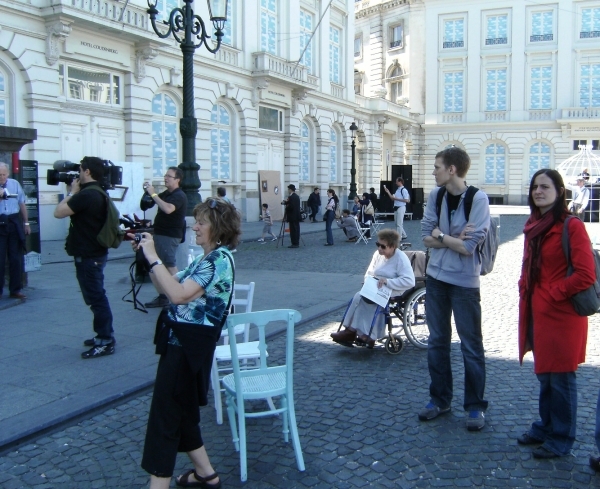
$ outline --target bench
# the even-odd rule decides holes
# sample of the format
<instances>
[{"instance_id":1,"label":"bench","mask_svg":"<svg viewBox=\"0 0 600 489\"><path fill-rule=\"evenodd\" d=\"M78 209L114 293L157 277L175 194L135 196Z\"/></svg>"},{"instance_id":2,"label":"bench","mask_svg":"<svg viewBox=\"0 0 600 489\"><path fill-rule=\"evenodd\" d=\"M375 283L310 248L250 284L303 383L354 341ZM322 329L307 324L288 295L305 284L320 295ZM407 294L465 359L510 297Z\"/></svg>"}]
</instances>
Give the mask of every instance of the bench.
<instances>
[{"instance_id":1,"label":"bench","mask_svg":"<svg viewBox=\"0 0 600 489\"><path fill-rule=\"evenodd\" d=\"M376 212L375 215L376 219L379 217L385 217L392 216L392 217L396 214L393 212ZM413 213L411 212L406 212L404 218L406 220L412 220Z\"/></svg>"}]
</instances>

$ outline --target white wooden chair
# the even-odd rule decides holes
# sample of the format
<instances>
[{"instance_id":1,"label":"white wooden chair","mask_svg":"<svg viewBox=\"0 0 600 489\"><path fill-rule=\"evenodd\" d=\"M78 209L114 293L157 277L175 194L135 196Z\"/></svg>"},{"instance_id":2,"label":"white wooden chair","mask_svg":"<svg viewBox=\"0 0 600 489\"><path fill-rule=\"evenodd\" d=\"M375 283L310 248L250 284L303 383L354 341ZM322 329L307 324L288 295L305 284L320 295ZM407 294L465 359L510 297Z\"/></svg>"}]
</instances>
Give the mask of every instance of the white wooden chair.
<instances>
[{"instance_id":1,"label":"white wooden chair","mask_svg":"<svg viewBox=\"0 0 600 489\"><path fill-rule=\"evenodd\" d=\"M224 327L221 337L223 340L223 345L218 345L215 350L211 374L211 382L213 390L217 421L218 425L223 423L223 414L221 393L223 390L221 387L221 372L230 372L232 371L228 329ZM235 333L236 337L243 335L238 344L238 358L243 361L245 369L248 365L248 361L252 361L252 366L260 361L260 353L258 347L258 341L249 342L250 330L250 324L237 324L235 327ZM234 294L232 300L232 313L244 313L252 311L253 300L255 285L254 281L247 284L234 284ZM245 293L245 297L240 297L240 293Z\"/></svg>"},{"instance_id":2,"label":"white wooden chair","mask_svg":"<svg viewBox=\"0 0 600 489\"><path fill-rule=\"evenodd\" d=\"M369 228L362 228L358 219L354 215L354 219L358 234L358 238L355 243L358 244L361 240L366 244L368 244L368 241L366 237L366 234L369 230Z\"/></svg>"}]
</instances>

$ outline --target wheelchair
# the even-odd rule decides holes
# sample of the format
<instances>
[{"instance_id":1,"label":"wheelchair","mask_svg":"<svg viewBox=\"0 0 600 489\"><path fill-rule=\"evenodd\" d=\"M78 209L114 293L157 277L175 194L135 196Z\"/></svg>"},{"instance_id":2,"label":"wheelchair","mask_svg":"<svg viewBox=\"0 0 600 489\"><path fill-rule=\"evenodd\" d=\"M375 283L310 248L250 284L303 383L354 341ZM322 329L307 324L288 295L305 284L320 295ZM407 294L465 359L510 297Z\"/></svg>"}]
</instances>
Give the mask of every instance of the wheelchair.
<instances>
[{"instance_id":1,"label":"wheelchair","mask_svg":"<svg viewBox=\"0 0 600 489\"><path fill-rule=\"evenodd\" d=\"M425 272L428 259L428 253L421 251L404 251L411 244L406 243L400 248L408 255L415 275L415 286L405 291L401 296L391 297L385 307L377 306L370 326L369 337L380 314L383 314L387 330L387 335L377 340L376 343L383 343L385 350L390 354L395 355L400 353L403 349L405 344L400 334L402 330L410 343L420 349L427 349L429 333L426 316L426 283ZM369 347L357 337L353 343L345 346ZM341 330L344 320L352 302L352 299L348 304L337 331Z\"/></svg>"}]
</instances>

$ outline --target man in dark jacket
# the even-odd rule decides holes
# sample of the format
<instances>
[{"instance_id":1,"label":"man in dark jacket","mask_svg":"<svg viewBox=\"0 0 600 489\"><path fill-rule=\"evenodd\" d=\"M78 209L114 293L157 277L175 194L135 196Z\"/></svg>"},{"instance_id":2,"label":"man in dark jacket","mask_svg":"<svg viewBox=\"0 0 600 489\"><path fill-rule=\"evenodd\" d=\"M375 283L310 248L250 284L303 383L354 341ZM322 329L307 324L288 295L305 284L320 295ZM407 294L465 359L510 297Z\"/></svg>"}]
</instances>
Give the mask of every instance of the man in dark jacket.
<instances>
[{"instance_id":1,"label":"man in dark jacket","mask_svg":"<svg viewBox=\"0 0 600 489\"><path fill-rule=\"evenodd\" d=\"M370 189L370 192L368 196L368 197L372 204L375 210L379 209L378 208L378 197L376 193L375 194L375 190L372 186Z\"/></svg>"},{"instance_id":2,"label":"man in dark jacket","mask_svg":"<svg viewBox=\"0 0 600 489\"><path fill-rule=\"evenodd\" d=\"M288 187L288 192L289 196L285 203L286 218L289 224L291 244L288 248L299 248L300 232L300 222L301 218L300 203L300 197L295 193L296 189L295 185L291 184Z\"/></svg>"},{"instance_id":3,"label":"man in dark jacket","mask_svg":"<svg viewBox=\"0 0 600 489\"><path fill-rule=\"evenodd\" d=\"M312 213L310 218L313 223L317 222L316 218L321 202L319 192L320 191L318 187L315 187L313 193L310 194L307 203L308 207L310 208Z\"/></svg>"}]
</instances>

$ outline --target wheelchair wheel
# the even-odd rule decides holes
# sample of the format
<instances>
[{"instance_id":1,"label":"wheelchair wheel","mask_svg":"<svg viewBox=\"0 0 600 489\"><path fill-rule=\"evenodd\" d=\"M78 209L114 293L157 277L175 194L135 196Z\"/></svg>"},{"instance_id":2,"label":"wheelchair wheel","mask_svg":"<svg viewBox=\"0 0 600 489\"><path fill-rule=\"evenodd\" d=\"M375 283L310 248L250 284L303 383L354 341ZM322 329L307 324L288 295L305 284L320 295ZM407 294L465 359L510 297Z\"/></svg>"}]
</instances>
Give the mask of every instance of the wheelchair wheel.
<instances>
[{"instance_id":1,"label":"wheelchair wheel","mask_svg":"<svg viewBox=\"0 0 600 489\"><path fill-rule=\"evenodd\" d=\"M409 341L418 348L427 349L429 332L426 317L426 288L420 288L412 294L405 304L403 319L403 324L405 333Z\"/></svg>"},{"instance_id":2,"label":"wheelchair wheel","mask_svg":"<svg viewBox=\"0 0 600 489\"><path fill-rule=\"evenodd\" d=\"M395 345L391 337L388 336L385 341L385 350L390 354L394 355L398 354L402 351L404 347L404 343L400 335L394 335Z\"/></svg>"}]
</instances>

